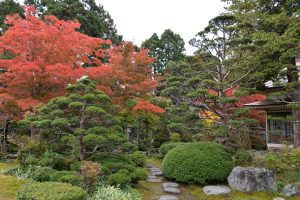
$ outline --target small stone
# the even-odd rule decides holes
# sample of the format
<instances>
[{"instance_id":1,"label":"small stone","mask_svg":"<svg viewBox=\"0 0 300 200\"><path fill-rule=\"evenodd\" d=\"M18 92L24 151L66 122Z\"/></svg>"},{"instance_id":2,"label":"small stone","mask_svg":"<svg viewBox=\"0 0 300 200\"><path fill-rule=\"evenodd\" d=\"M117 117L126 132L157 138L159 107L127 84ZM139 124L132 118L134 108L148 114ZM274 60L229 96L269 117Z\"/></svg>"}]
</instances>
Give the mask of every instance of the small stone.
<instances>
[{"instance_id":1,"label":"small stone","mask_svg":"<svg viewBox=\"0 0 300 200\"><path fill-rule=\"evenodd\" d=\"M179 189L170 187L165 187L162 189L166 192L174 194L180 194L181 192Z\"/></svg>"},{"instance_id":2,"label":"small stone","mask_svg":"<svg viewBox=\"0 0 300 200\"><path fill-rule=\"evenodd\" d=\"M160 176L164 173L160 172L153 172L152 175L156 176Z\"/></svg>"},{"instance_id":3,"label":"small stone","mask_svg":"<svg viewBox=\"0 0 300 200\"><path fill-rule=\"evenodd\" d=\"M286 196L290 197L296 195L300 195L300 182L296 182L298 183L289 184L284 187L282 193Z\"/></svg>"},{"instance_id":4,"label":"small stone","mask_svg":"<svg viewBox=\"0 0 300 200\"><path fill-rule=\"evenodd\" d=\"M157 176L154 176L150 175L149 174L148 179L157 179Z\"/></svg>"},{"instance_id":5,"label":"small stone","mask_svg":"<svg viewBox=\"0 0 300 200\"><path fill-rule=\"evenodd\" d=\"M273 200L284 200L286 199L279 197L275 197L277 198L273 198Z\"/></svg>"},{"instance_id":6,"label":"small stone","mask_svg":"<svg viewBox=\"0 0 300 200\"><path fill-rule=\"evenodd\" d=\"M231 191L231 189L229 187L225 186L205 186L203 189L204 193L207 195L226 195L230 193Z\"/></svg>"},{"instance_id":7,"label":"small stone","mask_svg":"<svg viewBox=\"0 0 300 200\"><path fill-rule=\"evenodd\" d=\"M148 178L147 181L148 182L157 183L162 181L159 179L152 179Z\"/></svg>"},{"instance_id":8,"label":"small stone","mask_svg":"<svg viewBox=\"0 0 300 200\"><path fill-rule=\"evenodd\" d=\"M179 199L175 196L167 195L163 195L165 196L160 196L159 200L177 200Z\"/></svg>"},{"instance_id":9,"label":"small stone","mask_svg":"<svg viewBox=\"0 0 300 200\"><path fill-rule=\"evenodd\" d=\"M179 186L179 184L171 182L166 182L162 184L164 186L162 187L167 187L178 188Z\"/></svg>"}]
</instances>

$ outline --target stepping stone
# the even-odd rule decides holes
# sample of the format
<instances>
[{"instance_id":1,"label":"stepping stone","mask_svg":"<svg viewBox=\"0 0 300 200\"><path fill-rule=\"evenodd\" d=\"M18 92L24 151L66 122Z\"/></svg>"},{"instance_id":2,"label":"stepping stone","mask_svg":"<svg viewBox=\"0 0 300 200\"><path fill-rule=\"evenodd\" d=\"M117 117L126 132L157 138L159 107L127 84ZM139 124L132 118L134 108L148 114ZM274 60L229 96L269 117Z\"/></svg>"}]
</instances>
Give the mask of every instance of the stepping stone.
<instances>
[{"instance_id":1,"label":"stepping stone","mask_svg":"<svg viewBox=\"0 0 300 200\"><path fill-rule=\"evenodd\" d=\"M162 189L166 192L174 194L180 194L181 192L179 189L170 187L165 187Z\"/></svg>"},{"instance_id":2,"label":"stepping stone","mask_svg":"<svg viewBox=\"0 0 300 200\"><path fill-rule=\"evenodd\" d=\"M160 196L159 200L177 200L179 199L175 196L167 195L163 195L165 196Z\"/></svg>"},{"instance_id":3,"label":"stepping stone","mask_svg":"<svg viewBox=\"0 0 300 200\"><path fill-rule=\"evenodd\" d=\"M152 172L152 175L155 176L160 176L164 173L160 172Z\"/></svg>"},{"instance_id":4,"label":"stepping stone","mask_svg":"<svg viewBox=\"0 0 300 200\"><path fill-rule=\"evenodd\" d=\"M161 171L161 169L150 169L151 172L157 171Z\"/></svg>"},{"instance_id":5,"label":"stepping stone","mask_svg":"<svg viewBox=\"0 0 300 200\"><path fill-rule=\"evenodd\" d=\"M165 189L165 187L178 188L179 186L179 184L171 182L165 182L162 184Z\"/></svg>"},{"instance_id":6,"label":"stepping stone","mask_svg":"<svg viewBox=\"0 0 300 200\"><path fill-rule=\"evenodd\" d=\"M156 178L153 179L149 178L148 177L147 182L157 183L161 182L161 180Z\"/></svg>"},{"instance_id":7,"label":"stepping stone","mask_svg":"<svg viewBox=\"0 0 300 200\"><path fill-rule=\"evenodd\" d=\"M157 179L159 177L150 175L149 174L148 179Z\"/></svg>"},{"instance_id":8,"label":"stepping stone","mask_svg":"<svg viewBox=\"0 0 300 200\"><path fill-rule=\"evenodd\" d=\"M203 187L203 190L206 195L226 195L230 193L231 191L231 189L229 187L225 186L207 186Z\"/></svg>"},{"instance_id":9,"label":"stepping stone","mask_svg":"<svg viewBox=\"0 0 300 200\"><path fill-rule=\"evenodd\" d=\"M286 199L279 197L275 197L277 198L273 198L273 200L284 200Z\"/></svg>"}]
</instances>

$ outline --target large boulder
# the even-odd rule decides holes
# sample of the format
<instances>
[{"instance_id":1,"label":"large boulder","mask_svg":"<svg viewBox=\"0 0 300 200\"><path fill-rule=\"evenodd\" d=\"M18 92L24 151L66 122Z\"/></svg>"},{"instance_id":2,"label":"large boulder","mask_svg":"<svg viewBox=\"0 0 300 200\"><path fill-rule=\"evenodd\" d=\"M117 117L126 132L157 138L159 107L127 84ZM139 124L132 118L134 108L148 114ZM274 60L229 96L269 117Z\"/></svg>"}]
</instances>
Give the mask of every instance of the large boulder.
<instances>
[{"instance_id":1,"label":"large boulder","mask_svg":"<svg viewBox=\"0 0 300 200\"><path fill-rule=\"evenodd\" d=\"M265 191L276 192L277 190L276 177L274 172L273 171L262 168L246 167L247 168L241 167L235 167L232 171L228 178L228 182L230 187L235 190L246 192L256 192Z\"/></svg>"},{"instance_id":2,"label":"large boulder","mask_svg":"<svg viewBox=\"0 0 300 200\"><path fill-rule=\"evenodd\" d=\"M290 184L286 185L283 189L283 191L282 191L284 195L289 197L292 196L296 195L300 195L300 182L292 184Z\"/></svg>"}]
</instances>

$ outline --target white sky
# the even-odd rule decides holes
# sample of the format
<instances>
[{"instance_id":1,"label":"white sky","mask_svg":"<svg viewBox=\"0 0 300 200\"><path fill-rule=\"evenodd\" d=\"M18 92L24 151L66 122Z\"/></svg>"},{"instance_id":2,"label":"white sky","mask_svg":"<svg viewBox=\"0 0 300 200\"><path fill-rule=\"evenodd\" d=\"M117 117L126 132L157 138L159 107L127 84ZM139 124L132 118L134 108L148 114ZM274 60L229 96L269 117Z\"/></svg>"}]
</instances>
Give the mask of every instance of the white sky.
<instances>
[{"instance_id":1,"label":"white sky","mask_svg":"<svg viewBox=\"0 0 300 200\"><path fill-rule=\"evenodd\" d=\"M222 12L224 4L219 0L96 0L96 2L104 6L104 9L108 11L113 19L117 27L118 33L123 35L125 41L132 41L136 44L139 45L145 40L149 38L153 33L157 33L159 35L166 29L170 29L179 34L185 40L186 46L187 54L191 54L196 50L189 46L188 41L193 38L196 34L208 25L208 21Z\"/></svg>"}]
</instances>

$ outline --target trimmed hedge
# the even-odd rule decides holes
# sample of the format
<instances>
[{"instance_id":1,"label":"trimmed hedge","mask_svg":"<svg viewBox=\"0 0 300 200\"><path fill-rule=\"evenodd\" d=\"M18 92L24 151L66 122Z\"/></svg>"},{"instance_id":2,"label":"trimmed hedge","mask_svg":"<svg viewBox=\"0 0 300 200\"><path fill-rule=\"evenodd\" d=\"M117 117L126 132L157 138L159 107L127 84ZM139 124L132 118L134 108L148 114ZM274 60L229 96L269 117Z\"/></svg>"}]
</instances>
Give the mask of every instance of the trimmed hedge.
<instances>
[{"instance_id":1,"label":"trimmed hedge","mask_svg":"<svg viewBox=\"0 0 300 200\"><path fill-rule=\"evenodd\" d=\"M130 174L125 174L122 172L118 172L114 174L113 174L108 177L108 183L111 185L123 185L123 186L128 184L132 181L130 176L128 175Z\"/></svg>"},{"instance_id":2,"label":"trimmed hedge","mask_svg":"<svg viewBox=\"0 0 300 200\"><path fill-rule=\"evenodd\" d=\"M182 145L180 145L173 149L168 152L165 157L162 164L162 168L164 176L170 179L174 179L178 181L190 183L195 183L204 184L221 181L225 181L232 170L234 166L231 156L221 144L214 143L210 142L197 142L193 143L189 143Z\"/></svg>"},{"instance_id":3,"label":"trimmed hedge","mask_svg":"<svg viewBox=\"0 0 300 200\"><path fill-rule=\"evenodd\" d=\"M84 200L86 195L86 191L81 188L76 186L72 186L71 184L54 182L33 182L24 185L21 187L17 194L17 199L20 200Z\"/></svg>"}]
</instances>

